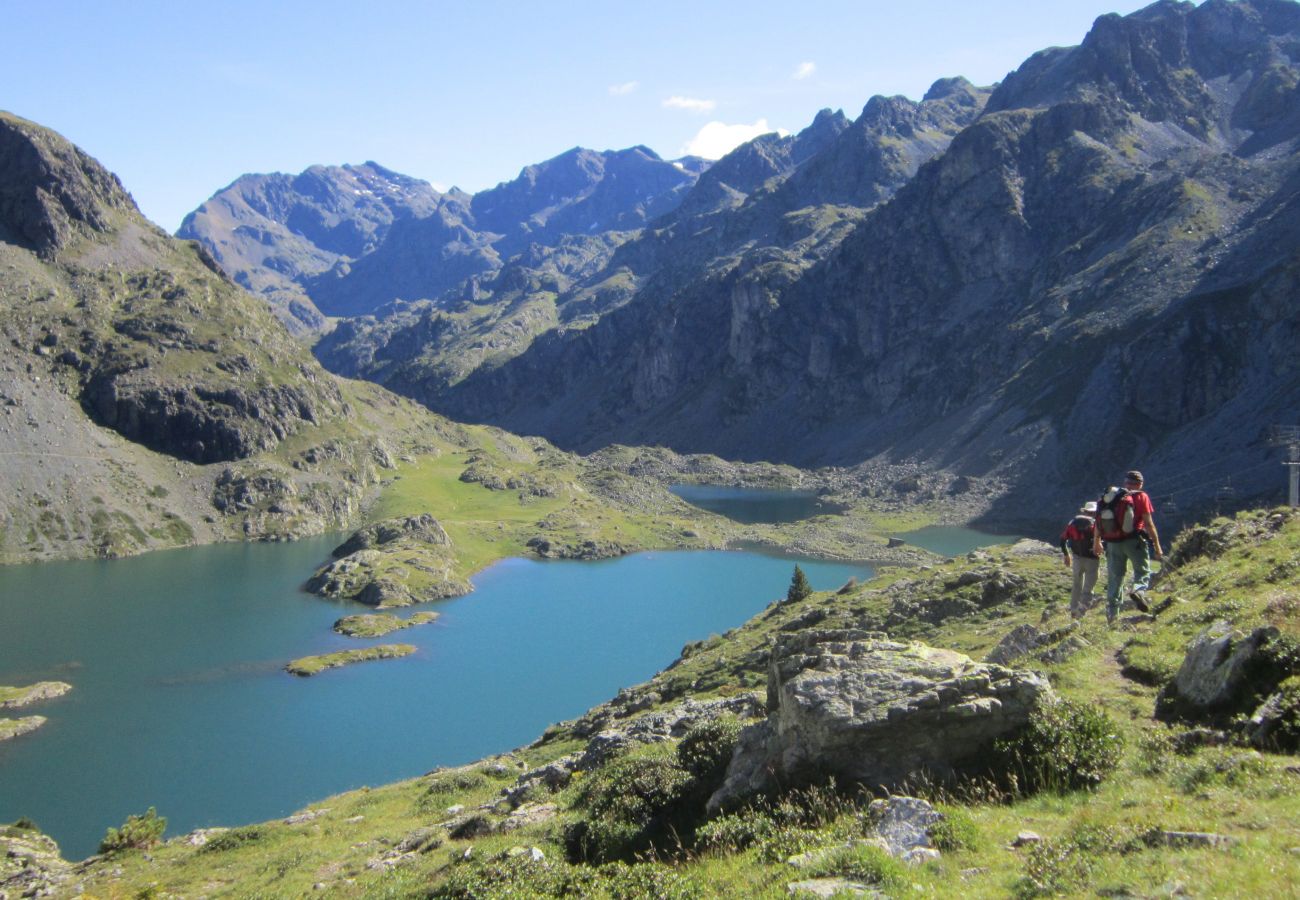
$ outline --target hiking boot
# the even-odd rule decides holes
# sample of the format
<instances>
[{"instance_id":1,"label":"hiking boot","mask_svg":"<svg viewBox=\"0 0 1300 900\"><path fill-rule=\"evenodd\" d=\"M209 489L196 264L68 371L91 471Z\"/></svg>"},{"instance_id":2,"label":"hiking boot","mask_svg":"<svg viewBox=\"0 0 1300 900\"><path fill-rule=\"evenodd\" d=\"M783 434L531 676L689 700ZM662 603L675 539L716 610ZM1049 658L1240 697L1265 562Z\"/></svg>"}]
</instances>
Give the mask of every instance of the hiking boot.
<instances>
[{"instance_id":1,"label":"hiking boot","mask_svg":"<svg viewBox=\"0 0 1300 900\"><path fill-rule=\"evenodd\" d=\"M1144 592L1135 588L1128 591L1128 597L1134 606L1141 612L1146 613L1150 613L1150 607L1145 598Z\"/></svg>"}]
</instances>

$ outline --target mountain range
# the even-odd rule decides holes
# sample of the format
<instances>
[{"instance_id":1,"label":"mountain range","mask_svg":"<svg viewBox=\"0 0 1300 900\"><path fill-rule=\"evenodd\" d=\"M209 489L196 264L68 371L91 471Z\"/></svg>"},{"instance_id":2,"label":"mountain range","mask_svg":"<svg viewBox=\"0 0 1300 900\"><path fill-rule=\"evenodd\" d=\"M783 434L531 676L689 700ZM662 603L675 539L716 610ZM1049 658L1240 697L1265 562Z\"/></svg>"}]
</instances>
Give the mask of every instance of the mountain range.
<instances>
[{"instance_id":1,"label":"mountain range","mask_svg":"<svg viewBox=\"0 0 1300 900\"><path fill-rule=\"evenodd\" d=\"M547 244L494 243L507 257L436 298L388 303L342 323L315 348L330 369L378 381L455 418L492 423L583 451L619 441L816 466L883 458L1003 480L1010 492L1000 515L1013 518L1029 496L1066 500L1136 464L1152 470L1170 498L1204 506L1228 484L1238 493L1261 495L1282 482L1268 426L1291 421L1300 395L1297 324L1291 301L1297 274L1300 107L1300 6L1290 0L1210 0L1198 6L1164 0L1130 16L1101 16L1079 46L1038 52L991 90L956 79L939 80L922 101L875 97L854 122L827 110L799 135L759 137L668 192L673 197L637 230L574 229ZM415 254L448 253L433 240Z\"/></svg>"},{"instance_id":2,"label":"mountain range","mask_svg":"<svg viewBox=\"0 0 1300 900\"><path fill-rule=\"evenodd\" d=\"M634 230L677 205L708 163L689 157L668 163L643 146L601 153L577 147L541 164L525 167L517 178L471 196L455 187L443 194L426 182L396 173L371 161L359 166L315 166L295 176L280 173L242 176L186 217L176 236L201 242L238 284L266 299L284 322L297 332L322 328L326 316L364 315L389 301L431 299L472 278L496 272L506 260L534 245L553 246L562 236Z\"/></svg>"},{"instance_id":3,"label":"mountain range","mask_svg":"<svg viewBox=\"0 0 1300 900\"><path fill-rule=\"evenodd\" d=\"M1040 51L992 88L944 77L919 101L874 96L855 120L826 109L796 135L765 134L716 161L662 159L644 147L598 152L576 148L480 194L441 190L373 163L240 178L187 217L180 234L199 242L187 263L228 321L212 332L240 331L251 310L237 284L257 295L336 373L373 380L458 420L489 423L585 452L616 442L810 466L897 463L1001 486L1005 496L988 521L1024 522L1046 503L1073 504L1133 465L1145 469L1156 496L1201 509L1230 492L1243 499L1275 494L1283 479L1269 426L1291 423L1300 393L1297 323L1290 300L1297 278L1300 105L1300 6L1290 0L1210 0L1198 6L1164 0L1129 16L1101 16L1079 46ZM78 405L95 420L197 463L269 448L301 423L346 413L295 343L269 339L256 357L204 342L154 309L143 315L119 303L90 338L29 323L19 337L76 362ZM59 242L97 225L92 207L37 191L29 215L8 215L4 229L39 254L72 258ZM150 344L212 362L180 365L181 383L163 387L153 359L122 349L147 332ZM134 236L126 255L164 252L146 222L113 231ZM98 188L108 210L123 202L112 190Z\"/></svg>"}]
</instances>

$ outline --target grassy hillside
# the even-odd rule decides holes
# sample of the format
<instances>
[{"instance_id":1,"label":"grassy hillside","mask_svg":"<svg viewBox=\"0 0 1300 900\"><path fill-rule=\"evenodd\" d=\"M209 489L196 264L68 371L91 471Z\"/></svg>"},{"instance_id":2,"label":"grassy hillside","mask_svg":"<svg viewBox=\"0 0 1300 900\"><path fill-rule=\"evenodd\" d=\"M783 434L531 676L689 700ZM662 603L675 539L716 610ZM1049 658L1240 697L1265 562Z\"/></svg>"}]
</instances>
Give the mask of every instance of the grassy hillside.
<instances>
[{"instance_id":1,"label":"grassy hillside","mask_svg":"<svg viewBox=\"0 0 1300 900\"><path fill-rule=\"evenodd\" d=\"M1255 750L1242 737L1240 716L1156 719L1158 701L1180 663L1188 639L1221 618L1246 631L1265 624L1278 629L1274 647L1291 653L1300 633L1300 516L1280 509L1220 520L1182 534L1153 593L1158 615L1123 614L1119 627L1108 629L1098 608L1072 629L1065 611L1069 579L1054 552L1025 543L918 569L892 569L869 583L773 607L736 630L689 645L676 665L575 721L556 725L532 746L465 767L329 798L290 819L200 836L186 836L142 851L128 849L85 864L60 890L102 897L182 896L496 897L501 896L786 897L788 883L819 875L849 875L892 896L1284 896L1300 878L1300 758ZM741 696L766 684L766 649L775 633L813 627L877 628L983 657L1013 628L1029 623L1047 635L1046 642L1010 664L1044 672L1059 696L1105 712L1123 745L1117 766L1093 789L1029 792L1000 781L979 780L949 789L917 784L950 818L931 834L943 858L911 868L869 849L834 850L802 870L786 861L799 852L837 846L864 833L866 799L851 789L805 791L776 798L764 811L719 819L695 832L694 843L663 840L638 859L599 866L566 860L565 836L574 821L595 821L602 798L683 796L687 762L726 742L725 728L692 730L686 740L633 745L552 792L539 781L513 811L502 795L521 775L584 747L598 729L633 731L636 723L692 700ZM1170 831L1217 834L1182 846ZM1012 848L1023 831L1034 831L1042 840Z\"/></svg>"}]
</instances>

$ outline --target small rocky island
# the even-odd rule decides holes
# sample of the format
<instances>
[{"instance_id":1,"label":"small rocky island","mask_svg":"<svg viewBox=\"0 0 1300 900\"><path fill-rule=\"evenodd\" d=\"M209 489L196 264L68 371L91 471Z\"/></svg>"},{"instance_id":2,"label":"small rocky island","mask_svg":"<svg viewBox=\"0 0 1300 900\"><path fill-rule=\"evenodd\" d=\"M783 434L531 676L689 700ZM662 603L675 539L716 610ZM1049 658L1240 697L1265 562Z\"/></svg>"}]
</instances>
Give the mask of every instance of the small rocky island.
<instances>
[{"instance_id":1,"label":"small rocky island","mask_svg":"<svg viewBox=\"0 0 1300 900\"><path fill-rule=\"evenodd\" d=\"M334 561L315 574L307 583L307 590L328 598L349 599L382 609L470 594L473 586L456 575L450 537L432 515L424 514L386 520L359 530L333 551Z\"/></svg>"},{"instance_id":2,"label":"small rocky island","mask_svg":"<svg viewBox=\"0 0 1300 900\"><path fill-rule=\"evenodd\" d=\"M0 719L0 742L34 731L46 723L47 719L41 716L32 716L24 718L12 719L4 718Z\"/></svg>"},{"instance_id":3,"label":"small rocky island","mask_svg":"<svg viewBox=\"0 0 1300 900\"><path fill-rule=\"evenodd\" d=\"M62 682L40 682L26 687L16 687L0 686L0 709L12 709L21 708L42 701L56 698L62 696L72 690L72 685Z\"/></svg>"},{"instance_id":4,"label":"small rocky island","mask_svg":"<svg viewBox=\"0 0 1300 900\"><path fill-rule=\"evenodd\" d=\"M24 687L0 686L0 710L16 709L61 696L72 690L72 686L62 682L40 682ZM32 732L44 725L48 720L42 716L30 716L16 719L0 718L0 742Z\"/></svg>"},{"instance_id":5,"label":"small rocky island","mask_svg":"<svg viewBox=\"0 0 1300 900\"><path fill-rule=\"evenodd\" d=\"M288 673L304 677L313 676L327 669L345 666L366 661L404 657L416 652L416 646L408 644L385 644L365 648L304 657L293 660L284 667Z\"/></svg>"},{"instance_id":6,"label":"small rocky island","mask_svg":"<svg viewBox=\"0 0 1300 900\"><path fill-rule=\"evenodd\" d=\"M344 617L336 621L332 627L335 632L346 636L360 638L370 638L381 637L392 632L430 623L438 619L441 614L433 612L421 612L404 619L388 613L370 614L360 614Z\"/></svg>"}]
</instances>

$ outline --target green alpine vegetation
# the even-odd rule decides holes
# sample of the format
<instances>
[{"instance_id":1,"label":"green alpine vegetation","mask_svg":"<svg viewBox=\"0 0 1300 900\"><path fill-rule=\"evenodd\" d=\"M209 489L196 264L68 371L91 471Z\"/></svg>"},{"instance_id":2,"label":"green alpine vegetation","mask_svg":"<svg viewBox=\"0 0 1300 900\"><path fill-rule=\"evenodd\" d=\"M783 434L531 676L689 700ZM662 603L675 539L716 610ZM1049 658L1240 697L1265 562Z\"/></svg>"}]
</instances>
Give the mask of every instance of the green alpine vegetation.
<instances>
[{"instance_id":1,"label":"green alpine vegetation","mask_svg":"<svg viewBox=\"0 0 1300 900\"><path fill-rule=\"evenodd\" d=\"M1052 547L1027 541L930 566L887 569L872 581L773 605L736 630L689 645L669 669L513 752L396 784L335 796L285 820L167 841L144 854L127 850L78 874L78 885L97 897L166 894L359 897L788 897L791 884L858 886L893 896L1008 897L1106 895L1282 896L1300 876L1296 677L1300 670L1300 514L1284 509L1253 511L1190 528L1178 537L1150 595L1154 613L1124 612L1113 630L1096 607L1077 625L1068 620L1068 579ZM789 696L772 677L798 684L795 669L836 659L841 645L860 655L959 662L954 688L977 691L999 683L1031 685L1042 701L1024 722L990 744L988 753L948 777L918 772L883 792L841 779L809 777L716 807L711 798L740 771L766 716L783 715ZM1248 678L1205 663L1198 648L1207 634L1230 636L1225 653ZM895 845L908 820L918 843L900 857ZM960 654L1003 661L982 668ZM822 646L817 663L798 648Z\"/></svg>"}]
</instances>

